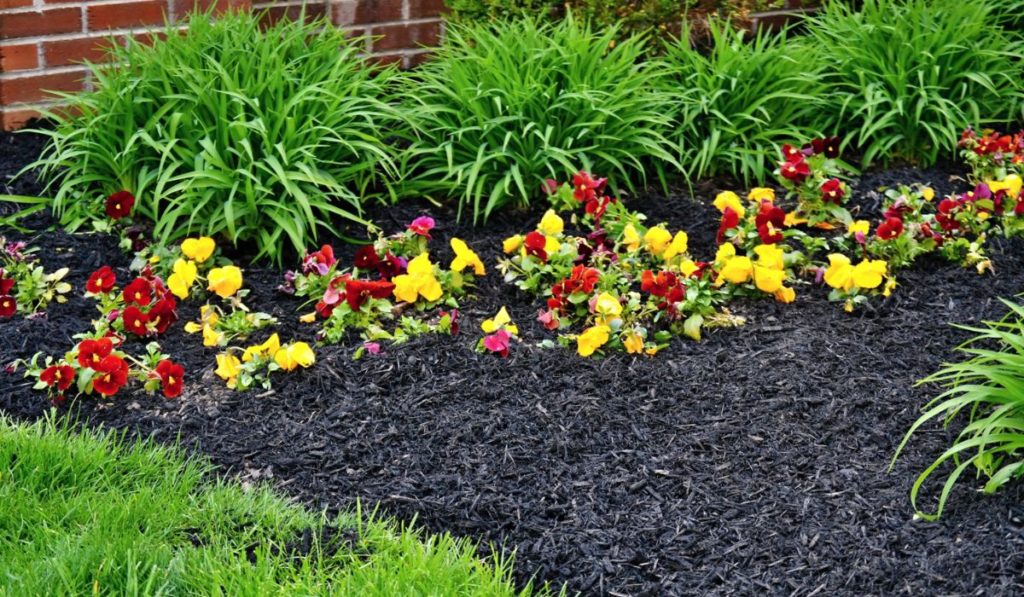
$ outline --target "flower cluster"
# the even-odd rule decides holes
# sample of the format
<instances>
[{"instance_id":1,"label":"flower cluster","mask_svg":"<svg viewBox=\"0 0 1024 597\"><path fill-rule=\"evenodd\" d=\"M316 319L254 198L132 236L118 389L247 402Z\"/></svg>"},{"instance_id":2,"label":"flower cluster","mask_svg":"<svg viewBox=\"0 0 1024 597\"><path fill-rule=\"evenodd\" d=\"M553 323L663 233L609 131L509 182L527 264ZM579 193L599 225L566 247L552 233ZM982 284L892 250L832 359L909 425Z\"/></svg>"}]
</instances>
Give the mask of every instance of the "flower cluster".
<instances>
[{"instance_id":1,"label":"flower cluster","mask_svg":"<svg viewBox=\"0 0 1024 597\"><path fill-rule=\"evenodd\" d=\"M1000 181L1013 174L1019 176L1024 175L1024 130L1012 135L992 130L985 130L979 135L973 128L968 128L962 133L959 145L963 158L972 169L975 177L980 180Z\"/></svg>"},{"instance_id":2,"label":"flower cluster","mask_svg":"<svg viewBox=\"0 0 1024 597\"><path fill-rule=\"evenodd\" d=\"M122 290L117 287L116 274L110 266L103 266L91 274L86 285L86 295L98 300L101 317L93 323L97 333L131 334L140 337L152 337L165 333L178 318L176 300L161 277L157 275L147 266L129 283Z\"/></svg>"},{"instance_id":3,"label":"flower cluster","mask_svg":"<svg viewBox=\"0 0 1024 597\"><path fill-rule=\"evenodd\" d=\"M26 376L36 378L35 390L46 390L54 404L62 404L73 386L78 395L98 395L104 398L114 397L133 379L141 383L149 394L160 390L166 398L175 398L181 395L184 387L185 369L162 353L158 344L152 343L147 345L145 354L140 358L135 358L122 350L122 341L118 336L111 334L102 336L82 338L61 360L36 354L27 364Z\"/></svg>"},{"instance_id":4,"label":"flower cluster","mask_svg":"<svg viewBox=\"0 0 1024 597\"><path fill-rule=\"evenodd\" d=\"M390 236L379 235L374 243L362 247L355 253L351 268L342 268L329 244L304 257L301 271L287 273L281 290L309 300L315 309L299 319L310 324L322 319L318 340L328 343L337 343L350 331L358 331L366 344L386 339L398 343L428 332L458 333L458 297L464 294L475 277L485 275L486 269L480 257L460 238L449 239L453 257L447 270L431 260L429 245L436 222L428 216L421 216L412 221L403 232ZM448 310L437 310L445 305Z\"/></svg>"},{"instance_id":5,"label":"flower cluster","mask_svg":"<svg viewBox=\"0 0 1024 597\"><path fill-rule=\"evenodd\" d=\"M841 178L849 168L840 158L841 137L834 137L818 138L799 148L787 144L782 147L783 160L776 171L781 185L798 200L796 209L791 214L790 223L804 223L814 226L834 220L849 222L850 215L843 207L848 195L848 188Z\"/></svg>"},{"instance_id":6,"label":"flower cluster","mask_svg":"<svg viewBox=\"0 0 1024 597\"><path fill-rule=\"evenodd\" d=\"M307 368L315 364L315 354L310 346L304 342L294 342L283 346L277 333L273 333L267 340L260 344L252 345L244 349L230 348L216 356L217 367L215 373L226 382L228 387L242 391L258 385L266 389L270 388L270 375L277 371L291 372L300 367Z\"/></svg>"},{"instance_id":7,"label":"flower cluster","mask_svg":"<svg viewBox=\"0 0 1024 597\"><path fill-rule=\"evenodd\" d=\"M0 320L10 318L19 312L30 317L45 315L47 308L52 301L63 303L67 301L66 295L73 289L65 279L69 271L67 267L49 273L39 264L32 251L22 242L9 242L0 236Z\"/></svg>"}]
</instances>

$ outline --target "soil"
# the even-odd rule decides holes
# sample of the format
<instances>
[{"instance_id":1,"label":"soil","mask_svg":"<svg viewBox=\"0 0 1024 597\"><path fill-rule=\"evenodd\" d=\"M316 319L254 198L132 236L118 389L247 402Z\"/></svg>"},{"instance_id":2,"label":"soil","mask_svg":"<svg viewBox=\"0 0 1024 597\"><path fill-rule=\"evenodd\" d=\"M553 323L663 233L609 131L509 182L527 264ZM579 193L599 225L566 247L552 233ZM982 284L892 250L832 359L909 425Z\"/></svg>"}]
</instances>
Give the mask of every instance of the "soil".
<instances>
[{"instance_id":1,"label":"soil","mask_svg":"<svg viewBox=\"0 0 1024 597\"><path fill-rule=\"evenodd\" d=\"M462 336L426 336L355 362L356 341L318 349L317 366L276 380L273 392L234 393L213 376L214 353L177 327L161 344L189 373L185 395L172 401L138 392L106 403L88 399L61 409L70 417L171 443L179 441L246 482L269 480L301 502L335 511L362 504L436 532L448 531L483 542L480 550L515 550L517 579L550 582L587 594L634 595L730 593L815 594L1020 594L1024 585L1024 486L1014 483L996 496L982 495L969 477L953 492L941 523L915 522L907 494L917 474L947 446L952 434L935 423L920 433L890 474L886 469L898 442L936 388L913 385L948 359L969 333L951 326L1000 317L1004 310L998 299L1024 291L1024 242L994 240L990 246L996 273L983 275L929 258L899 276L900 286L891 298L851 315L827 300L824 288L802 285L792 306L765 301L739 303L733 310L748 321L742 328L713 331L700 343L679 339L655 358L621 355L581 360L573 351L535 346L549 335L534 319L540 302L505 285L493 267L464 306ZM0 324L0 362L67 350L95 313L92 304L75 297L40 320L19 318ZM40 215L29 222L40 233L7 237L29 239L48 268L69 265L77 289L100 264L114 265L123 281L129 260L109 237L65 234ZM708 182L687 193L653 194L632 201L638 210L690 233L692 252L712 256L718 214L706 203L719 189ZM539 213L512 213L477 229L455 223L450 211L436 208L435 252L457 234L493 265L505 236L531 228ZM245 270L251 307L281 317L281 338L312 338L313 330L294 321L307 308L276 290L281 272L253 265ZM909 168L868 172L855 183L854 204L874 214L880 186L928 181L941 193L964 185L955 166L924 170ZM479 322L506 304L523 334L507 361L474 352ZM32 136L0 136L0 193L40 193L31 176L10 186L8 176L36 157L40 141ZM21 376L0 374L0 410L25 421L44 416L50 406ZM425 208L409 203L373 211L385 230L402 226ZM196 317L195 305L183 306L182 320Z\"/></svg>"}]
</instances>

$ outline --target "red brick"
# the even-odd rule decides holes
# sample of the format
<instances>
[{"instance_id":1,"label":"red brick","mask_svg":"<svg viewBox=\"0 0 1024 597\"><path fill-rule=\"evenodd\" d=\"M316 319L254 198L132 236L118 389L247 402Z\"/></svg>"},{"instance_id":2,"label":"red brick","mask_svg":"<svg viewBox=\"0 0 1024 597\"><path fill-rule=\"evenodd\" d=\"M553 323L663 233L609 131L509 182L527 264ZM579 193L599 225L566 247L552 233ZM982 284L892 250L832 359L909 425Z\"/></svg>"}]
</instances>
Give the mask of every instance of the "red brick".
<instances>
[{"instance_id":1,"label":"red brick","mask_svg":"<svg viewBox=\"0 0 1024 597\"><path fill-rule=\"evenodd\" d=\"M404 66L405 54L381 54L368 56L366 59L370 66L378 66L382 67L397 64L400 66Z\"/></svg>"},{"instance_id":2,"label":"red brick","mask_svg":"<svg viewBox=\"0 0 1024 597\"><path fill-rule=\"evenodd\" d=\"M351 24L358 24L377 23L402 20L402 0L359 0L355 10L354 20Z\"/></svg>"},{"instance_id":3,"label":"red brick","mask_svg":"<svg viewBox=\"0 0 1024 597\"><path fill-rule=\"evenodd\" d=\"M0 39L5 39L75 32L81 30L81 12L79 8L62 8L46 9L38 11L3 15L0 21Z\"/></svg>"},{"instance_id":4,"label":"red brick","mask_svg":"<svg viewBox=\"0 0 1024 597\"><path fill-rule=\"evenodd\" d=\"M194 11L199 11L204 12L212 7L213 9L213 14L222 14L229 10L247 10L251 8L252 4L252 0L173 0L174 12L176 17L179 21L183 19L190 13Z\"/></svg>"},{"instance_id":5,"label":"red brick","mask_svg":"<svg viewBox=\"0 0 1024 597\"><path fill-rule=\"evenodd\" d=\"M29 44L5 45L0 45L0 72L7 72L19 70L30 70L38 67L37 46L34 42Z\"/></svg>"},{"instance_id":6,"label":"red brick","mask_svg":"<svg viewBox=\"0 0 1024 597\"><path fill-rule=\"evenodd\" d=\"M308 4L304 6L295 5L291 6L271 7L262 15L262 24L267 26L272 25L284 19L297 20L303 13L303 9L307 21L323 17L326 13L326 6L321 4Z\"/></svg>"},{"instance_id":7,"label":"red brick","mask_svg":"<svg viewBox=\"0 0 1024 597\"><path fill-rule=\"evenodd\" d=\"M418 66L429 60L429 59L433 57L433 52L426 51L409 55L406 66L410 68Z\"/></svg>"},{"instance_id":8,"label":"red brick","mask_svg":"<svg viewBox=\"0 0 1024 597\"><path fill-rule=\"evenodd\" d=\"M438 17L445 12L445 4L444 0L409 0L409 18L414 19L433 18Z\"/></svg>"},{"instance_id":9,"label":"red brick","mask_svg":"<svg viewBox=\"0 0 1024 597\"><path fill-rule=\"evenodd\" d=\"M27 7L33 5L33 0L0 0L0 10L4 9L19 8Z\"/></svg>"},{"instance_id":10,"label":"red brick","mask_svg":"<svg viewBox=\"0 0 1024 597\"><path fill-rule=\"evenodd\" d=\"M139 26L161 25L165 22L166 2L154 0L145 0L136 2L128 2L113 4L94 5L88 7L88 22L90 31L98 31Z\"/></svg>"},{"instance_id":11,"label":"red brick","mask_svg":"<svg viewBox=\"0 0 1024 597\"><path fill-rule=\"evenodd\" d=\"M82 63L87 60L91 62L107 62L106 50L111 47L111 39L107 37L89 37L66 40L52 41L45 41L43 46L45 63L48 67L63 66ZM114 39L119 44L123 39L123 37L118 37Z\"/></svg>"},{"instance_id":12,"label":"red brick","mask_svg":"<svg viewBox=\"0 0 1024 597\"><path fill-rule=\"evenodd\" d=\"M7 105L20 102L26 103L37 102L54 98L46 91L59 91L70 92L82 90L85 71L75 71L58 74L44 74L6 79L0 80L0 104Z\"/></svg>"},{"instance_id":13,"label":"red brick","mask_svg":"<svg viewBox=\"0 0 1024 597\"><path fill-rule=\"evenodd\" d=\"M37 118L41 115L37 110L31 109L0 109L0 122L3 130L8 131L20 128L26 125L32 118Z\"/></svg>"},{"instance_id":14,"label":"red brick","mask_svg":"<svg viewBox=\"0 0 1024 597\"><path fill-rule=\"evenodd\" d=\"M375 52L398 49L417 49L424 46L434 46L438 44L440 37L440 21L424 23L387 25L372 28L372 33L375 37L372 48Z\"/></svg>"}]
</instances>

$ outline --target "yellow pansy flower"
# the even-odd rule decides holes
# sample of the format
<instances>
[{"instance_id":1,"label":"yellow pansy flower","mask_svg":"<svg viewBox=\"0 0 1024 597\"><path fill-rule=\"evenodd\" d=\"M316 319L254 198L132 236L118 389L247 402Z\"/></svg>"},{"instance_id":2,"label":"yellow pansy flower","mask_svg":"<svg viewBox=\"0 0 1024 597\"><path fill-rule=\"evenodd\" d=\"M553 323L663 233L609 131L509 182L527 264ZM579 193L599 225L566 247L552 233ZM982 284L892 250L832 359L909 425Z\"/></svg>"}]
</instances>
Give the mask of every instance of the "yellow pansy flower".
<instances>
[{"instance_id":1,"label":"yellow pansy flower","mask_svg":"<svg viewBox=\"0 0 1024 597\"><path fill-rule=\"evenodd\" d=\"M725 243L720 245L716 252L715 261L723 264L737 255L735 247L732 243Z\"/></svg>"},{"instance_id":2,"label":"yellow pansy flower","mask_svg":"<svg viewBox=\"0 0 1024 597\"><path fill-rule=\"evenodd\" d=\"M422 253L408 263L407 273L397 276L392 280L395 285L394 296L402 302L413 303L421 296L429 302L438 301L444 292L434 275L434 265L430 262L428 253Z\"/></svg>"},{"instance_id":3,"label":"yellow pansy flower","mask_svg":"<svg viewBox=\"0 0 1024 597\"><path fill-rule=\"evenodd\" d=\"M787 304L795 301L796 296L795 289L788 287L782 287L773 294L776 301Z\"/></svg>"},{"instance_id":4,"label":"yellow pansy flower","mask_svg":"<svg viewBox=\"0 0 1024 597\"><path fill-rule=\"evenodd\" d=\"M211 269L207 276L208 290L212 291L222 298L228 298L235 294L242 286L243 281L241 269L233 265Z\"/></svg>"},{"instance_id":5,"label":"yellow pansy flower","mask_svg":"<svg viewBox=\"0 0 1024 597\"><path fill-rule=\"evenodd\" d=\"M854 267L851 274L853 284L859 288L866 289L873 289L878 287L882 282L884 277L887 273L887 263L883 260L863 260Z\"/></svg>"},{"instance_id":6,"label":"yellow pansy flower","mask_svg":"<svg viewBox=\"0 0 1024 597\"><path fill-rule=\"evenodd\" d=\"M690 277L694 273L699 270L699 266L691 259L687 259L680 264L680 272L686 277Z\"/></svg>"},{"instance_id":7,"label":"yellow pansy flower","mask_svg":"<svg viewBox=\"0 0 1024 597\"><path fill-rule=\"evenodd\" d=\"M829 261L829 265L824 274L824 281L831 287L835 289L848 290L853 287L852 273L853 269L849 258L841 254L830 254L828 257Z\"/></svg>"},{"instance_id":8,"label":"yellow pansy flower","mask_svg":"<svg viewBox=\"0 0 1024 597\"><path fill-rule=\"evenodd\" d=\"M773 294L782 289L785 276L784 270L755 265L753 268L753 277L756 287L763 292Z\"/></svg>"},{"instance_id":9,"label":"yellow pansy flower","mask_svg":"<svg viewBox=\"0 0 1024 597\"><path fill-rule=\"evenodd\" d=\"M883 292L883 296L889 297L898 285L896 280L893 276L893 278L888 278L884 287Z\"/></svg>"},{"instance_id":10,"label":"yellow pansy flower","mask_svg":"<svg viewBox=\"0 0 1024 597\"><path fill-rule=\"evenodd\" d=\"M594 305L594 309L598 316L598 322L602 325L607 325L612 321L619 318L622 312L622 306L618 298L610 293L604 292L599 295L595 301Z\"/></svg>"},{"instance_id":11,"label":"yellow pansy flower","mask_svg":"<svg viewBox=\"0 0 1024 597\"><path fill-rule=\"evenodd\" d=\"M168 287L174 295L183 300L188 297L197 275L197 268L194 262L178 258L172 266L172 274L168 277L167 284Z\"/></svg>"},{"instance_id":12,"label":"yellow pansy flower","mask_svg":"<svg viewBox=\"0 0 1024 597\"><path fill-rule=\"evenodd\" d=\"M750 280L753 273L753 264L750 258L743 256L734 256L726 261L719 274L716 284L720 284L723 280L733 284L743 284Z\"/></svg>"},{"instance_id":13,"label":"yellow pansy flower","mask_svg":"<svg viewBox=\"0 0 1024 597\"><path fill-rule=\"evenodd\" d=\"M577 338L577 346L578 354L583 357L591 356L596 350L607 343L610 337L610 328L605 325L596 325L582 332Z\"/></svg>"},{"instance_id":14,"label":"yellow pansy flower","mask_svg":"<svg viewBox=\"0 0 1024 597\"><path fill-rule=\"evenodd\" d=\"M644 346L644 338L638 333L632 332L627 335L623 343L628 353L633 354L637 354L643 352Z\"/></svg>"},{"instance_id":15,"label":"yellow pansy flower","mask_svg":"<svg viewBox=\"0 0 1024 597\"><path fill-rule=\"evenodd\" d=\"M723 191L717 195L712 204L720 211L724 213L727 208L731 208L741 219L745 214L745 209L738 195L731 191Z\"/></svg>"},{"instance_id":16,"label":"yellow pansy flower","mask_svg":"<svg viewBox=\"0 0 1024 597\"><path fill-rule=\"evenodd\" d=\"M506 238L503 242L503 252L506 254L512 254L523 245L524 237L521 235L516 235Z\"/></svg>"},{"instance_id":17,"label":"yellow pansy flower","mask_svg":"<svg viewBox=\"0 0 1024 597\"><path fill-rule=\"evenodd\" d=\"M236 379L241 371L241 363L237 357L228 353L223 353L216 356L217 367L215 370L215 374L224 379L229 387L233 388L236 384Z\"/></svg>"},{"instance_id":18,"label":"yellow pansy flower","mask_svg":"<svg viewBox=\"0 0 1024 597\"><path fill-rule=\"evenodd\" d=\"M638 250L640 246L641 242L640 236L635 228L632 224L627 224L623 231L623 234L620 242L625 245L628 251L631 252Z\"/></svg>"},{"instance_id":19,"label":"yellow pansy flower","mask_svg":"<svg viewBox=\"0 0 1024 597\"><path fill-rule=\"evenodd\" d=\"M184 255L190 259L198 263L205 262L213 253L216 247L215 241L211 238L206 236L197 238L187 238L181 244L181 250Z\"/></svg>"},{"instance_id":20,"label":"yellow pansy flower","mask_svg":"<svg viewBox=\"0 0 1024 597\"><path fill-rule=\"evenodd\" d=\"M484 275L486 270L484 265L477 254L462 240L457 238L452 238L449 243L455 254L455 256L451 263L450 269L456 272L460 272L468 267L472 267L475 275L480 276Z\"/></svg>"},{"instance_id":21,"label":"yellow pansy flower","mask_svg":"<svg viewBox=\"0 0 1024 597\"><path fill-rule=\"evenodd\" d=\"M935 195L935 191L931 187L925 186L920 188L920 192L922 196L925 200L930 202L934 199Z\"/></svg>"},{"instance_id":22,"label":"yellow pansy flower","mask_svg":"<svg viewBox=\"0 0 1024 597\"><path fill-rule=\"evenodd\" d=\"M683 231L679 231L674 236L671 242L665 250L662 256L662 258L668 261L679 255L687 253L688 248L688 237L687 233Z\"/></svg>"},{"instance_id":23,"label":"yellow pansy flower","mask_svg":"<svg viewBox=\"0 0 1024 597\"><path fill-rule=\"evenodd\" d=\"M505 306L502 306L494 318L488 319L481 323L481 328L484 333L489 334L493 333L503 328L513 335L518 335L518 328L512 321L510 316Z\"/></svg>"},{"instance_id":24,"label":"yellow pansy flower","mask_svg":"<svg viewBox=\"0 0 1024 597\"><path fill-rule=\"evenodd\" d=\"M758 258L757 265L766 268L777 270L784 270L784 251L778 245L772 244L762 244L753 249Z\"/></svg>"},{"instance_id":25,"label":"yellow pansy flower","mask_svg":"<svg viewBox=\"0 0 1024 597\"><path fill-rule=\"evenodd\" d=\"M549 257L559 252L561 248L561 243L556 237L552 236L545 236L545 244L544 251Z\"/></svg>"},{"instance_id":26,"label":"yellow pansy flower","mask_svg":"<svg viewBox=\"0 0 1024 597\"><path fill-rule=\"evenodd\" d=\"M1018 196L1024 186L1024 181L1018 174L1010 174L1001 181L985 181L993 193L1003 190L1007 192L1010 197L1014 198Z\"/></svg>"},{"instance_id":27,"label":"yellow pansy flower","mask_svg":"<svg viewBox=\"0 0 1024 597\"><path fill-rule=\"evenodd\" d=\"M562 233L564 229L564 220L552 209L548 209L542 218L538 226L538 230L546 236L556 236Z\"/></svg>"},{"instance_id":28,"label":"yellow pansy flower","mask_svg":"<svg viewBox=\"0 0 1024 597\"><path fill-rule=\"evenodd\" d=\"M774 189L765 187L755 187L750 190L746 198L751 202L760 203L764 201L774 202L776 198Z\"/></svg>"},{"instance_id":29,"label":"yellow pansy flower","mask_svg":"<svg viewBox=\"0 0 1024 597\"><path fill-rule=\"evenodd\" d=\"M210 325L205 325L202 327L203 341L203 346L210 347L219 346L222 342L223 336Z\"/></svg>"},{"instance_id":30,"label":"yellow pansy flower","mask_svg":"<svg viewBox=\"0 0 1024 597\"><path fill-rule=\"evenodd\" d=\"M866 220L857 220L848 226L848 232L851 234L855 234L860 233L866 236L870 230L870 222Z\"/></svg>"},{"instance_id":31,"label":"yellow pansy flower","mask_svg":"<svg viewBox=\"0 0 1024 597\"><path fill-rule=\"evenodd\" d=\"M315 363L315 353L306 342L295 342L279 349L274 354L274 360L281 369L288 371L292 371L299 367L307 368L311 366Z\"/></svg>"},{"instance_id":32,"label":"yellow pansy flower","mask_svg":"<svg viewBox=\"0 0 1024 597\"><path fill-rule=\"evenodd\" d=\"M659 256L666 250L672 240L672 234L662 226L656 226L649 229L644 235L643 240L646 248L652 255Z\"/></svg>"},{"instance_id":33,"label":"yellow pansy flower","mask_svg":"<svg viewBox=\"0 0 1024 597\"><path fill-rule=\"evenodd\" d=\"M272 357L277 353L281 346L278 334L274 333L264 343L246 348L242 357L242 362L249 362L258 357Z\"/></svg>"}]
</instances>

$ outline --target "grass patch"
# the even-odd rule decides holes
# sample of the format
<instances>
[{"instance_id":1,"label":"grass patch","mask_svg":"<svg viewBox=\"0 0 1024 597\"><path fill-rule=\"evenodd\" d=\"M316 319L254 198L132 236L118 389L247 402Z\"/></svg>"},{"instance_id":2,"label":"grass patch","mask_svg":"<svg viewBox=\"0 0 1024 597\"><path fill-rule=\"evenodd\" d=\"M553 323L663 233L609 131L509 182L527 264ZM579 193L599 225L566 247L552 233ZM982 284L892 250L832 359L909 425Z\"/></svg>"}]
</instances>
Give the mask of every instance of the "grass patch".
<instances>
[{"instance_id":1,"label":"grass patch","mask_svg":"<svg viewBox=\"0 0 1024 597\"><path fill-rule=\"evenodd\" d=\"M0 579L0 593L22 595L93 594L205 594L209 595L328 594L375 595L511 595L517 593L510 578L510 559L480 560L472 543L445 535L428 536L373 516L343 515L332 520L291 503L264 486L246 491L235 482L211 481L211 464L185 457L176 449L126 441L124 435L92 431L77 432L67 424L46 421L20 426L0 417Z\"/></svg>"}]
</instances>

